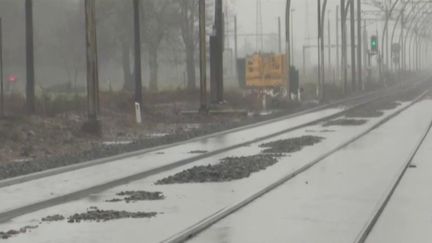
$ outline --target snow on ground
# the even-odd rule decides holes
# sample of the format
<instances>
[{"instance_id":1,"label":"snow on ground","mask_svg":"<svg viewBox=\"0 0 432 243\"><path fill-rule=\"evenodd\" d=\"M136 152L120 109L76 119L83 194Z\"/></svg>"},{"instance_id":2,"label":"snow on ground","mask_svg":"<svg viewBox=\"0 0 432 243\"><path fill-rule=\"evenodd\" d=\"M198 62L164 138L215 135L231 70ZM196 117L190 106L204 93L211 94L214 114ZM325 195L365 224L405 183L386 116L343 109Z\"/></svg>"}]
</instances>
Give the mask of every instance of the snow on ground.
<instances>
[{"instance_id":1,"label":"snow on ground","mask_svg":"<svg viewBox=\"0 0 432 243\"><path fill-rule=\"evenodd\" d=\"M432 101L423 101L381 127L337 153L329 157L317 166L302 174L235 214L224 219L190 241L191 242L306 242L334 243L339 242L354 242L361 230L373 214L381 200L407 160L432 119L432 113L426 112L432 108ZM427 240L412 240L417 238L391 238L377 238L376 242L430 242ZM426 213L424 206L418 210L418 214ZM389 232L398 231L390 226L386 228ZM430 218L429 223L422 225L423 230L430 225ZM421 221L425 221L428 215L424 214ZM395 217L390 217L388 222L394 222ZM423 194L429 192L428 188L424 188ZM404 210L398 215L404 215Z\"/></svg>"},{"instance_id":2,"label":"snow on ground","mask_svg":"<svg viewBox=\"0 0 432 243\"><path fill-rule=\"evenodd\" d=\"M0 188L0 213L41 201L67 194L111 181L116 179L125 177L173 163L180 160L192 158L198 155L190 153L192 151L201 150L210 152L229 147L241 143L265 136L269 134L279 132L327 116L340 112L342 108L331 108L320 111L309 113L286 120L279 121L269 124L264 125L259 128L251 128L231 133L203 139L176 146L170 147L161 151L157 151L127 158L108 163L69 172L23 183L2 188Z\"/></svg>"},{"instance_id":3,"label":"snow on ground","mask_svg":"<svg viewBox=\"0 0 432 243\"><path fill-rule=\"evenodd\" d=\"M390 242L394 243L419 242L432 242L432 193L431 189L432 181L432 134L429 134L419 151L412 162L416 167L408 169L406 173L380 218L366 241L369 243L375 243Z\"/></svg>"},{"instance_id":4,"label":"snow on ground","mask_svg":"<svg viewBox=\"0 0 432 243\"><path fill-rule=\"evenodd\" d=\"M10 239L10 242L24 242L30 239L34 242L46 242L47 235L55 242L117 242L125 239L129 242L139 242L144 239L149 242L158 242L193 225L211 215L240 201L283 176L295 170L371 127L382 118L372 118L365 124L361 126L343 127L323 127L322 124L284 134L274 138L237 149L200 161L193 165L205 165L218 162L219 159L229 156L235 156L256 154L260 152L259 144L275 140L306 135L313 135L322 136L327 138L320 143L312 147L308 147L299 152L284 158L277 164L246 179L224 183L193 184L157 186L153 183L160 179L191 167L185 166L123 186L118 187L84 199L51 208L18 218L9 223L0 226L0 231L12 228L19 228L46 216L59 213L66 216L79 212L85 212L88 207L95 206L104 209L112 209L133 211L153 211L162 213L155 218L146 220L135 219L131 220L120 220L101 224L93 223L83 223L75 225L70 225L65 222L43 225L30 233ZM162 191L167 197L164 201L129 203L106 203L105 201L113 198L115 194L125 190L135 190ZM385 116L389 115L393 110L385 111Z\"/></svg>"}]
</instances>

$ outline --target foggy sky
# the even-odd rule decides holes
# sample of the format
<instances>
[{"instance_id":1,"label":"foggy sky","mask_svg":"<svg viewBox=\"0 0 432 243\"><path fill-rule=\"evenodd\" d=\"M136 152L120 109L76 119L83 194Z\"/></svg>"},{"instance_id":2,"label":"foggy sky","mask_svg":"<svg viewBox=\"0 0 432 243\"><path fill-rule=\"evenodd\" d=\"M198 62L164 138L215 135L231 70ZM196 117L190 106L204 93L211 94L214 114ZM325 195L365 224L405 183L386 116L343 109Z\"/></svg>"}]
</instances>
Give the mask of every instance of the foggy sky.
<instances>
[{"instance_id":1,"label":"foggy sky","mask_svg":"<svg viewBox=\"0 0 432 243\"><path fill-rule=\"evenodd\" d=\"M317 36L317 0L292 0L293 17L294 47L296 56L300 56L303 44L315 44ZM236 15L237 15L239 27L239 33L256 33L256 0L229 0L230 4L232 5ZM286 0L261 0L262 4L263 33L277 33L277 17L282 17L282 31L285 31L285 8ZM336 29L336 16L335 18L336 6L341 2L338 0L328 0L327 13L327 18L330 17L330 23L331 39L334 44L336 37L335 27ZM368 25L368 31L375 32L381 29L381 25L378 23ZM254 38L250 37L248 39L252 44L254 48L256 43ZM284 35L282 35L282 39L283 47L285 40ZM364 5L364 9L370 9L370 6ZM308 4L309 11L305 11ZM244 43L243 41L239 41L240 45ZM325 35L327 35L327 29L326 28ZM325 23L327 27L327 19Z\"/></svg>"}]
</instances>

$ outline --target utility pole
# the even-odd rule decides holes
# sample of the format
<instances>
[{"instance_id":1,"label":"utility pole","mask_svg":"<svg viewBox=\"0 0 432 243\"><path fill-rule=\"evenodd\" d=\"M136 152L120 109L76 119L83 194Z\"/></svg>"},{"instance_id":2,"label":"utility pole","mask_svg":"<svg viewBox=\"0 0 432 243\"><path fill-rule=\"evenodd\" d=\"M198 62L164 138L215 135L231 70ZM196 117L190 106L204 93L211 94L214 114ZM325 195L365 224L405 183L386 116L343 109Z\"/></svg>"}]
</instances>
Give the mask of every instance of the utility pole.
<instances>
[{"instance_id":1,"label":"utility pole","mask_svg":"<svg viewBox=\"0 0 432 243\"><path fill-rule=\"evenodd\" d=\"M207 71L206 73L207 65L207 55L206 50L207 52L206 37L206 0L199 0L199 38L200 60L200 113L208 113L207 85ZM236 33L237 34L237 23L237 19L235 18ZM235 40L236 52L237 56L237 42ZM237 41L237 35L236 36Z\"/></svg>"},{"instance_id":2,"label":"utility pole","mask_svg":"<svg viewBox=\"0 0 432 243\"><path fill-rule=\"evenodd\" d=\"M316 92L319 99L321 98L322 88L322 65L323 65L321 57L321 39L323 38L322 35L322 25L321 20L322 22L321 15L321 0L317 0L318 22L317 24L318 28L318 73L318 79L317 92Z\"/></svg>"},{"instance_id":3,"label":"utility pole","mask_svg":"<svg viewBox=\"0 0 432 243\"><path fill-rule=\"evenodd\" d=\"M403 49L402 48L400 51L399 65L399 69L402 69L400 70L405 71L406 69L405 63L406 65L405 57L405 53ZM405 21L404 10L402 10L401 17L401 36L404 36L404 23ZM400 46L403 48L404 48L404 38L400 38L400 42L401 42Z\"/></svg>"},{"instance_id":4,"label":"utility pole","mask_svg":"<svg viewBox=\"0 0 432 243\"><path fill-rule=\"evenodd\" d=\"M140 0L134 0L133 2L134 20L134 60L135 88L135 102L139 104L140 106L141 111L143 106L142 100L143 102L142 91L142 79L141 56L141 43L140 10Z\"/></svg>"},{"instance_id":5,"label":"utility pole","mask_svg":"<svg viewBox=\"0 0 432 243\"><path fill-rule=\"evenodd\" d=\"M385 52L385 61L386 59L385 65L388 66L389 66L389 33L388 28L387 26L385 33ZM388 1L385 2L386 8L386 19L390 19L391 18L390 13ZM390 3L391 5L391 2ZM387 68L386 69L387 71Z\"/></svg>"},{"instance_id":6,"label":"utility pole","mask_svg":"<svg viewBox=\"0 0 432 243\"><path fill-rule=\"evenodd\" d=\"M34 41L33 18L33 0L25 0L25 11L26 41L26 74L27 78L26 87L26 104L28 113L34 114L36 110L35 103L35 80L34 57Z\"/></svg>"},{"instance_id":7,"label":"utility pole","mask_svg":"<svg viewBox=\"0 0 432 243\"><path fill-rule=\"evenodd\" d=\"M357 39L358 37L357 43L358 43L357 47L357 51L358 77L358 87L359 89L363 89L362 69L362 32L361 23L362 25L361 18L361 11L362 9L361 4L361 0L357 0Z\"/></svg>"},{"instance_id":8,"label":"utility pole","mask_svg":"<svg viewBox=\"0 0 432 243\"><path fill-rule=\"evenodd\" d=\"M291 40L290 44L291 48L290 52L291 54L291 62L290 62L292 66L295 66L294 61L294 55L295 57L294 49L294 32L293 17L295 9L291 9L290 19L290 25L291 23L290 29L291 35L290 33Z\"/></svg>"},{"instance_id":9,"label":"utility pole","mask_svg":"<svg viewBox=\"0 0 432 243\"><path fill-rule=\"evenodd\" d=\"M340 56L339 37L339 5L337 5L336 8L335 17L336 15L336 80L339 81L340 81Z\"/></svg>"},{"instance_id":10,"label":"utility pole","mask_svg":"<svg viewBox=\"0 0 432 243\"><path fill-rule=\"evenodd\" d=\"M215 17L213 29L213 33L210 37L210 71L211 81L210 79L211 102L214 104L218 104L223 103L223 84L224 80L223 63L224 39L224 29L223 4L222 0L216 0L215 5Z\"/></svg>"},{"instance_id":11,"label":"utility pole","mask_svg":"<svg viewBox=\"0 0 432 243\"><path fill-rule=\"evenodd\" d=\"M0 118L4 117L5 114L4 109L4 82L3 84L4 79L3 62L3 36L2 29L3 31L2 24L2 18L0 18L0 104Z\"/></svg>"},{"instance_id":12,"label":"utility pole","mask_svg":"<svg viewBox=\"0 0 432 243\"><path fill-rule=\"evenodd\" d=\"M223 89L224 91L224 70L223 66L224 38L224 27L223 4L223 0L216 0L215 26L216 34L216 44L217 48L216 55L216 60L217 72L216 70L217 91L216 95L217 103L222 103L224 100Z\"/></svg>"},{"instance_id":13,"label":"utility pole","mask_svg":"<svg viewBox=\"0 0 432 243\"><path fill-rule=\"evenodd\" d=\"M234 16L234 54L236 62L237 64L238 56L238 29L237 16Z\"/></svg>"},{"instance_id":14,"label":"utility pole","mask_svg":"<svg viewBox=\"0 0 432 243\"><path fill-rule=\"evenodd\" d=\"M303 65L303 77L306 77L306 47L304 44L302 49Z\"/></svg>"},{"instance_id":15,"label":"utility pole","mask_svg":"<svg viewBox=\"0 0 432 243\"><path fill-rule=\"evenodd\" d=\"M213 33L210 37L210 92L211 102L214 104L218 104L223 102L223 61L224 39L224 35L223 31L224 27L222 0L216 0L215 7L215 17L213 29Z\"/></svg>"},{"instance_id":16,"label":"utility pole","mask_svg":"<svg viewBox=\"0 0 432 243\"><path fill-rule=\"evenodd\" d=\"M420 38L419 34L421 33L417 33L416 37L415 38L415 50L416 54L415 63L415 70L418 71L419 71L419 58L420 54L419 50L420 52L419 46Z\"/></svg>"},{"instance_id":17,"label":"utility pole","mask_svg":"<svg viewBox=\"0 0 432 243\"><path fill-rule=\"evenodd\" d=\"M279 53L282 53L282 44L281 29L281 17L278 17L277 22L278 20L278 49Z\"/></svg>"},{"instance_id":18,"label":"utility pole","mask_svg":"<svg viewBox=\"0 0 432 243\"><path fill-rule=\"evenodd\" d=\"M320 100L323 101L324 101L325 97L325 82L326 78L325 67L325 44L324 40L325 24L325 15L327 0L324 0L323 7L322 5L321 12L322 10L321 17L321 27L320 25L321 31L321 45L320 49L321 53L320 58L321 56L321 64L322 62L321 71L322 76L321 79L321 91Z\"/></svg>"},{"instance_id":19,"label":"utility pole","mask_svg":"<svg viewBox=\"0 0 432 243\"><path fill-rule=\"evenodd\" d=\"M286 52L286 70L287 84L288 98L291 99L291 91L292 93L290 82L290 75L291 61L290 63L291 58L290 47L291 49L290 36L290 22L291 4L291 0L286 0L285 22L285 30Z\"/></svg>"},{"instance_id":20,"label":"utility pole","mask_svg":"<svg viewBox=\"0 0 432 243\"><path fill-rule=\"evenodd\" d=\"M344 94L347 95L348 93L348 82L347 57L347 34L346 21L347 17L346 6L345 0L340 0L341 18L341 28L342 48L342 68L344 87Z\"/></svg>"},{"instance_id":21,"label":"utility pole","mask_svg":"<svg viewBox=\"0 0 432 243\"><path fill-rule=\"evenodd\" d=\"M238 60L238 35L237 16L234 16L234 73L236 78L238 78L239 77L238 72L238 64L237 66Z\"/></svg>"},{"instance_id":22,"label":"utility pole","mask_svg":"<svg viewBox=\"0 0 432 243\"><path fill-rule=\"evenodd\" d=\"M363 40L363 65L367 70L367 77L365 81L363 78L362 85L362 90L365 90L366 84L366 82L369 82L370 78L370 72L369 74L370 68L370 63L368 62L369 58L368 47L368 41L367 24L366 19L364 19Z\"/></svg>"},{"instance_id":23,"label":"utility pole","mask_svg":"<svg viewBox=\"0 0 432 243\"><path fill-rule=\"evenodd\" d=\"M263 41L263 28L262 9L262 4L261 0L257 0L256 3L256 35L257 33L256 42L256 48L257 52L263 52L263 46L264 48Z\"/></svg>"},{"instance_id":24,"label":"utility pole","mask_svg":"<svg viewBox=\"0 0 432 243\"><path fill-rule=\"evenodd\" d=\"M100 134L100 124L98 120L99 106L99 88L98 71L97 48L96 26L95 9L95 0L85 0L86 38L87 67L87 86L88 104L87 102L88 110L88 122L85 127L88 132Z\"/></svg>"},{"instance_id":25,"label":"utility pole","mask_svg":"<svg viewBox=\"0 0 432 243\"><path fill-rule=\"evenodd\" d=\"M331 29L330 16L329 14L328 23L328 69L330 73L332 73L332 69L331 54ZM335 81L334 79L333 82ZM330 75L329 76L330 78Z\"/></svg>"},{"instance_id":26,"label":"utility pole","mask_svg":"<svg viewBox=\"0 0 432 243\"><path fill-rule=\"evenodd\" d=\"M355 40L355 7L354 0L351 0L350 5L350 23L351 43L351 61L352 81L352 87L355 92L357 90L356 73L356 63Z\"/></svg>"},{"instance_id":27,"label":"utility pole","mask_svg":"<svg viewBox=\"0 0 432 243\"><path fill-rule=\"evenodd\" d=\"M327 4L327 0L324 0L322 7L321 4L321 0L318 0L318 45L319 55L318 53L319 59L318 61L319 65L319 76L318 80L319 82L319 92L317 92L319 97L320 101L323 101L325 98L325 84L324 86L325 78L325 58L324 33L324 29L325 13Z\"/></svg>"}]
</instances>

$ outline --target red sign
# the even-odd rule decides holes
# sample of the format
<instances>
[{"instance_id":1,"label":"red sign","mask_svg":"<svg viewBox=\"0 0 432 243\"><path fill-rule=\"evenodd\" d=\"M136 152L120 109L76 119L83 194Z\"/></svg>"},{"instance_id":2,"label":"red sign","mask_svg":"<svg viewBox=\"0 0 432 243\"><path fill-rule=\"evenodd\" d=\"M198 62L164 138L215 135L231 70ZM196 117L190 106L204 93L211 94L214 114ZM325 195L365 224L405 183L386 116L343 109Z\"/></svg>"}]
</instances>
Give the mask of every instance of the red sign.
<instances>
[{"instance_id":1,"label":"red sign","mask_svg":"<svg viewBox=\"0 0 432 243\"><path fill-rule=\"evenodd\" d=\"M17 76L13 74L12 74L8 76L8 82L11 83L16 83L17 79Z\"/></svg>"}]
</instances>

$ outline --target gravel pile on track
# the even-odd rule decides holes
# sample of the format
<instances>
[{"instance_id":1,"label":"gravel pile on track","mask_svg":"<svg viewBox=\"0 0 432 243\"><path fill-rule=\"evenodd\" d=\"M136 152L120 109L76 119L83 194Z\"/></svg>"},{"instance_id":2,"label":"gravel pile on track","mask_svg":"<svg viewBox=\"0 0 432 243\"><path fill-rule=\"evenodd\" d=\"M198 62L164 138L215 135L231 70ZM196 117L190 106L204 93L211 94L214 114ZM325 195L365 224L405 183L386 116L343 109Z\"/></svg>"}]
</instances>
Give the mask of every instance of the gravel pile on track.
<instances>
[{"instance_id":1,"label":"gravel pile on track","mask_svg":"<svg viewBox=\"0 0 432 243\"><path fill-rule=\"evenodd\" d=\"M261 154L259 155L240 157L230 157L223 159L220 163L213 165L201 166L197 166L160 180L154 183L158 185L173 184L194 183L217 182L222 182L242 179L248 177L253 173L263 170L277 163L278 159L281 155L273 154Z\"/></svg>"},{"instance_id":2,"label":"gravel pile on track","mask_svg":"<svg viewBox=\"0 0 432 243\"><path fill-rule=\"evenodd\" d=\"M101 210L97 208L91 208L93 209L89 209L86 213L75 214L69 217L68 218L68 223L79 223L83 221L87 221L104 222L112 220L130 218L151 218L156 216L158 214L155 212L129 212L125 211L105 210Z\"/></svg>"},{"instance_id":3,"label":"gravel pile on track","mask_svg":"<svg viewBox=\"0 0 432 243\"><path fill-rule=\"evenodd\" d=\"M290 153L297 152L301 150L305 147L308 146L312 146L322 141L325 138L314 136L301 136L303 137L289 138L291 139L280 140L268 143L262 144L259 146L262 148L266 148L261 152L266 153Z\"/></svg>"},{"instance_id":4,"label":"gravel pile on track","mask_svg":"<svg viewBox=\"0 0 432 243\"><path fill-rule=\"evenodd\" d=\"M384 115L384 112L382 111L377 110L373 108L370 109L364 108L360 109L355 109L347 113L346 112L346 117L351 118L376 118L380 117Z\"/></svg>"},{"instance_id":5,"label":"gravel pile on track","mask_svg":"<svg viewBox=\"0 0 432 243\"><path fill-rule=\"evenodd\" d=\"M392 97L387 99L379 101L354 109L346 114L346 117L351 118L375 118L380 117L384 115L384 110L391 110L397 108L400 104L394 101L396 99Z\"/></svg>"},{"instance_id":6,"label":"gravel pile on track","mask_svg":"<svg viewBox=\"0 0 432 243\"><path fill-rule=\"evenodd\" d=\"M329 121L322 125L325 127L334 126L360 126L368 122L366 121L368 120L352 119L339 119L335 120Z\"/></svg>"},{"instance_id":7,"label":"gravel pile on track","mask_svg":"<svg viewBox=\"0 0 432 243\"><path fill-rule=\"evenodd\" d=\"M125 201L126 203L140 201L148 201L161 200L165 199L165 197L162 192L157 192L137 191L125 191L117 194L115 195L125 197L121 199L120 198L116 198L111 200L107 200L107 202L116 202Z\"/></svg>"},{"instance_id":8,"label":"gravel pile on track","mask_svg":"<svg viewBox=\"0 0 432 243\"><path fill-rule=\"evenodd\" d=\"M31 230L39 227L37 226L25 226L18 230L10 230L6 232L1 232L0 230L0 239L8 239L14 236L18 236L17 235L26 233Z\"/></svg>"},{"instance_id":9,"label":"gravel pile on track","mask_svg":"<svg viewBox=\"0 0 432 243\"><path fill-rule=\"evenodd\" d=\"M405 92L404 93L399 95L396 98L395 96L395 100L403 102L406 102L411 101L418 97L421 93L430 88L431 87L426 86L426 87L413 90Z\"/></svg>"},{"instance_id":10,"label":"gravel pile on track","mask_svg":"<svg viewBox=\"0 0 432 243\"><path fill-rule=\"evenodd\" d=\"M41 219L43 223L44 222L53 222L62 221L66 218L64 216L60 215L51 215L53 216L48 216Z\"/></svg>"},{"instance_id":11,"label":"gravel pile on track","mask_svg":"<svg viewBox=\"0 0 432 243\"><path fill-rule=\"evenodd\" d=\"M208 151L202 150L195 150L193 151L188 152L191 154L203 154L208 153Z\"/></svg>"},{"instance_id":12,"label":"gravel pile on track","mask_svg":"<svg viewBox=\"0 0 432 243\"><path fill-rule=\"evenodd\" d=\"M335 130L325 129L318 131L321 133L331 133L335 132Z\"/></svg>"}]
</instances>

